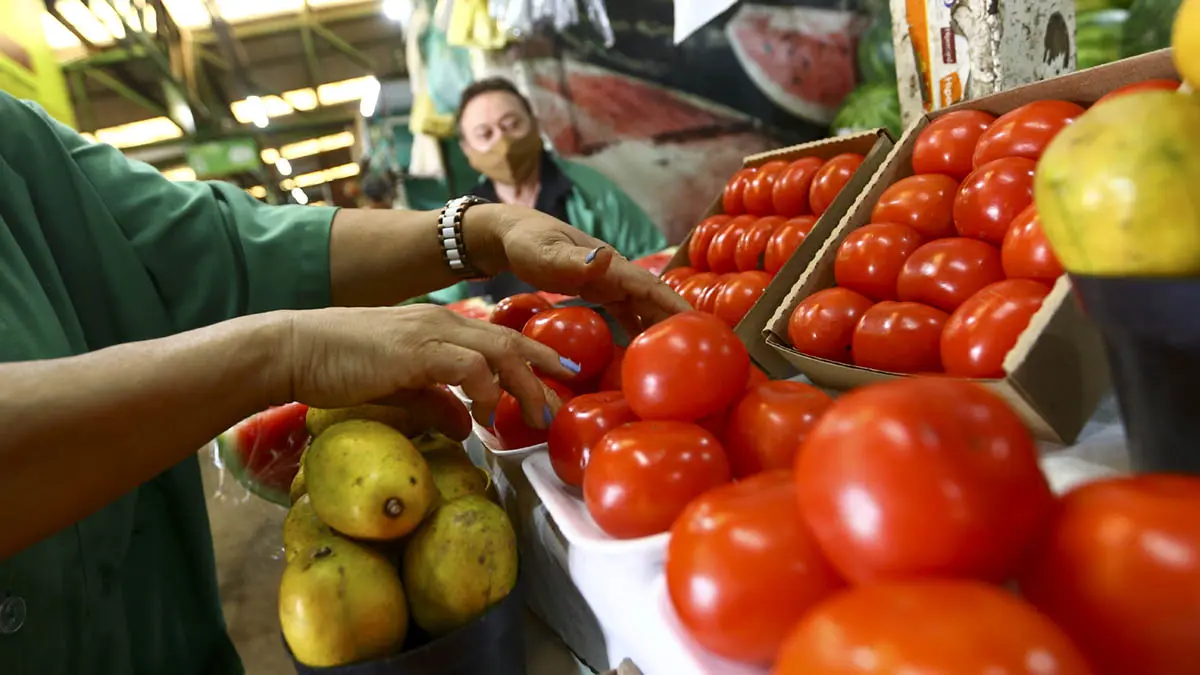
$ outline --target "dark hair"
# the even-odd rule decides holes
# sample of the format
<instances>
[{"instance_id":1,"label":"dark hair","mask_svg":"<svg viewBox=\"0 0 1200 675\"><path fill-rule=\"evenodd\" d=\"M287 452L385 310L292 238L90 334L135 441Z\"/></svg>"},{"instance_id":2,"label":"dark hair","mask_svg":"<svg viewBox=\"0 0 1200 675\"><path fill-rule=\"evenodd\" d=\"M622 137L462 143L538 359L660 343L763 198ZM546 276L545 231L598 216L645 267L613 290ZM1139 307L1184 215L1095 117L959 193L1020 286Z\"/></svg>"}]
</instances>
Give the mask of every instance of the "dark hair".
<instances>
[{"instance_id":1,"label":"dark hair","mask_svg":"<svg viewBox=\"0 0 1200 675\"><path fill-rule=\"evenodd\" d=\"M474 82L465 88L461 95L455 118L456 126L460 125L463 112L470 101L484 94L494 92L506 92L516 97L521 103L526 112L533 116L533 110L530 102L517 88L510 80L502 77L488 77Z\"/></svg>"}]
</instances>

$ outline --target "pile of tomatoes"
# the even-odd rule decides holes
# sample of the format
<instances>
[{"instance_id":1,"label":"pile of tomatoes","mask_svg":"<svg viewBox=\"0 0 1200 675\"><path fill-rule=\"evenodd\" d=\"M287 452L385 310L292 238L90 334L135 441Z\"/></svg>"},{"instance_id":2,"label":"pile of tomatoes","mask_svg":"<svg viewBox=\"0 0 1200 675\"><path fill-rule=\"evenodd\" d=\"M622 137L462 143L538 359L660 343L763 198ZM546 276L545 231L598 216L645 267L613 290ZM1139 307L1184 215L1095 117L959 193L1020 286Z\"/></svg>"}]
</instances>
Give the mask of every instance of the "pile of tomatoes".
<instances>
[{"instance_id":1,"label":"pile of tomatoes","mask_svg":"<svg viewBox=\"0 0 1200 675\"><path fill-rule=\"evenodd\" d=\"M773 277L805 240L815 224L862 163L862 155L847 152L825 161L816 157L803 157L791 162L776 160L738 171L727 184L722 195L723 213L709 217L694 228L687 246L689 264L669 270L662 278L696 309L715 315L729 326L736 326L761 296Z\"/></svg>"}]
</instances>

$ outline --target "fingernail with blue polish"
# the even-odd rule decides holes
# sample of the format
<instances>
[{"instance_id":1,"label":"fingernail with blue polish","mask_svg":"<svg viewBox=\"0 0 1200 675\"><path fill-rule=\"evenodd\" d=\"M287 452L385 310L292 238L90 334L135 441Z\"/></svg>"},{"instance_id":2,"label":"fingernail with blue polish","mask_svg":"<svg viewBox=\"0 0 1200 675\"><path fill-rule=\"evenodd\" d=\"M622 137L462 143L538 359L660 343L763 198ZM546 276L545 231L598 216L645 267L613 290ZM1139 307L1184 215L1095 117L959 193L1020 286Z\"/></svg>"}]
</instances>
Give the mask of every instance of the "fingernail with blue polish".
<instances>
[{"instance_id":1,"label":"fingernail with blue polish","mask_svg":"<svg viewBox=\"0 0 1200 675\"><path fill-rule=\"evenodd\" d=\"M553 420L553 415L548 405L545 405L543 411L543 418L545 423L547 427L550 426Z\"/></svg>"},{"instance_id":2,"label":"fingernail with blue polish","mask_svg":"<svg viewBox=\"0 0 1200 675\"><path fill-rule=\"evenodd\" d=\"M568 358L560 356L560 362L563 367L575 374L581 373L581 367L579 364Z\"/></svg>"},{"instance_id":3,"label":"fingernail with blue polish","mask_svg":"<svg viewBox=\"0 0 1200 675\"><path fill-rule=\"evenodd\" d=\"M490 416L488 422L488 427L490 428L494 428L496 415L495 411L493 411Z\"/></svg>"},{"instance_id":4,"label":"fingernail with blue polish","mask_svg":"<svg viewBox=\"0 0 1200 675\"><path fill-rule=\"evenodd\" d=\"M600 251L603 247L597 247L589 252L585 259L585 263L589 264L593 262Z\"/></svg>"}]
</instances>

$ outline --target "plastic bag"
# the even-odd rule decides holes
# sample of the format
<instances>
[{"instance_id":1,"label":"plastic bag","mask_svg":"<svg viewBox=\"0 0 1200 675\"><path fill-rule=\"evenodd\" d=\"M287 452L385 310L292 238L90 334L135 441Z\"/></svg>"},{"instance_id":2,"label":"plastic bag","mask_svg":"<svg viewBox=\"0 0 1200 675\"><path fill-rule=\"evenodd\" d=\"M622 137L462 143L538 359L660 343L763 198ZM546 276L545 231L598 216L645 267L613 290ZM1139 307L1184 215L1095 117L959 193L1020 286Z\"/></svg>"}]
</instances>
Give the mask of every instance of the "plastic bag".
<instances>
[{"instance_id":1,"label":"plastic bag","mask_svg":"<svg viewBox=\"0 0 1200 675\"><path fill-rule=\"evenodd\" d=\"M219 471L216 490L226 498L247 501L254 495L285 507L290 505L289 491L299 468L301 454L307 447L310 439L305 423L308 407L298 402L282 406L272 407L242 421L216 438L213 460ZM227 484L227 475L234 480ZM235 483L241 490L234 489Z\"/></svg>"},{"instance_id":2,"label":"plastic bag","mask_svg":"<svg viewBox=\"0 0 1200 675\"><path fill-rule=\"evenodd\" d=\"M604 0L488 0L488 12L501 28L515 37L526 35L539 26L547 26L560 33L579 23L581 19L580 8L582 3L584 14L600 35L605 45L611 47L616 41Z\"/></svg>"}]
</instances>

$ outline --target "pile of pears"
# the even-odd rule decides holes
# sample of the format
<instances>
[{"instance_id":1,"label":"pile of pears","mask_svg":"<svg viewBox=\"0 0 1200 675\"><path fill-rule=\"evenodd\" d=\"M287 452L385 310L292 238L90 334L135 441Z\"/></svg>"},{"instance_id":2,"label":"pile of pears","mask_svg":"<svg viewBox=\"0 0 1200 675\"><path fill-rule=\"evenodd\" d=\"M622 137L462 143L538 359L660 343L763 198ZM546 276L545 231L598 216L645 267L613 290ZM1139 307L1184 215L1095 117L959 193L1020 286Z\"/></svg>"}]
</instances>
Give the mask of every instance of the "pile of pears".
<instances>
[{"instance_id":1,"label":"pile of pears","mask_svg":"<svg viewBox=\"0 0 1200 675\"><path fill-rule=\"evenodd\" d=\"M462 445L433 431L410 439L388 423L398 414L394 408L372 405L330 410L311 408L305 421L313 440L302 456L300 469L291 488L291 507L285 519L283 537L287 564L279 588L279 614L283 635L296 660L311 667L331 667L386 657L403 651L411 621L430 638L445 635L481 616L510 593L517 580L516 535L504 511L488 497L489 476L471 462Z\"/></svg>"}]
</instances>

